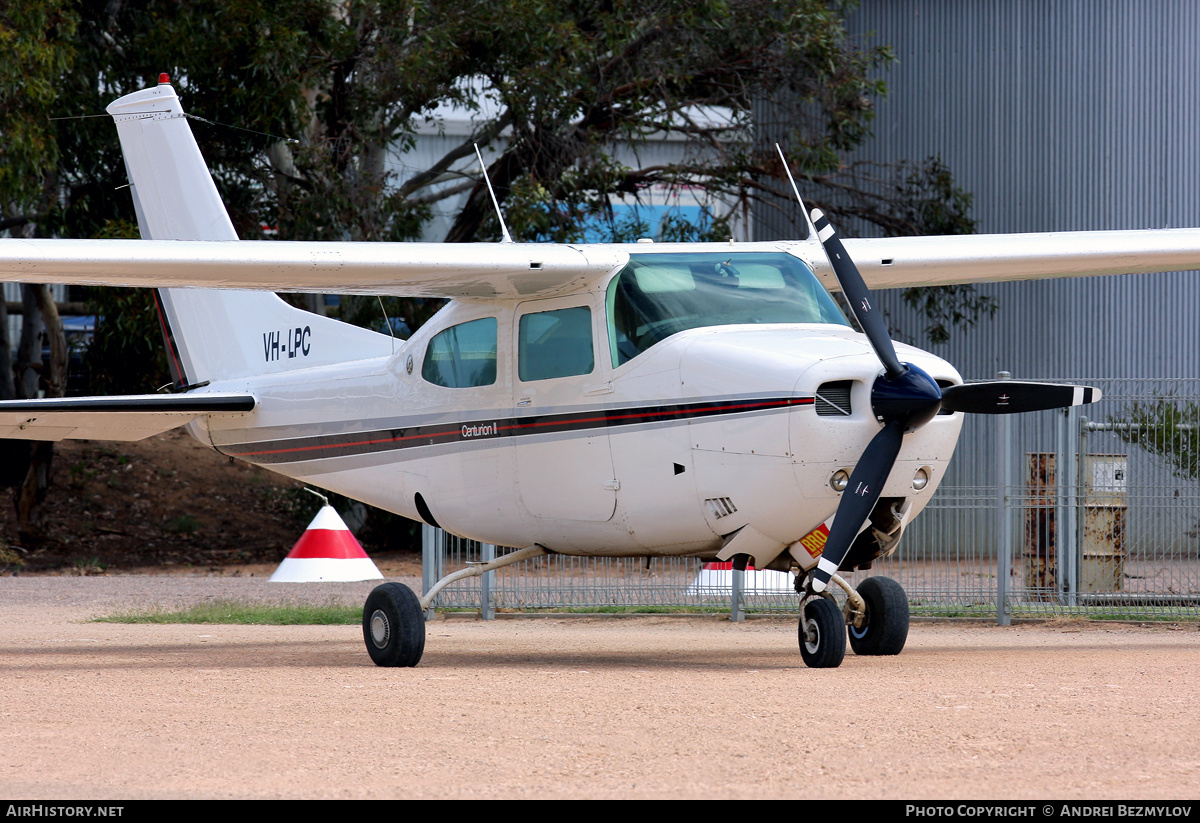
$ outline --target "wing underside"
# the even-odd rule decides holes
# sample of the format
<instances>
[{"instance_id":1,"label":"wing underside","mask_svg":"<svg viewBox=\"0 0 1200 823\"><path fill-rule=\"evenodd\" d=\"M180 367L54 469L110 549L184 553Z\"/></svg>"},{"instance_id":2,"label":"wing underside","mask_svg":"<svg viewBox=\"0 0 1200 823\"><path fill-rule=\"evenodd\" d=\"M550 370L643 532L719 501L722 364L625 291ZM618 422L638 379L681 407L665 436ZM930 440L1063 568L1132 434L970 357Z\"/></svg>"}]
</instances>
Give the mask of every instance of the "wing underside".
<instances>
[{"instance_id":1,"label":"wing underside","mask_svg":"<svg viewBox=\"0 0 1200 823\"><path fill-rule=\"evenodd\" d=\"M256 404L255 396L247 394L212 393L200 395L140 395L0 401L0 438L52 441L67 439L89 439L127 441L138 440L185 424L203 415L236 415L252 411Z\"/></svg>"}]
</instances>

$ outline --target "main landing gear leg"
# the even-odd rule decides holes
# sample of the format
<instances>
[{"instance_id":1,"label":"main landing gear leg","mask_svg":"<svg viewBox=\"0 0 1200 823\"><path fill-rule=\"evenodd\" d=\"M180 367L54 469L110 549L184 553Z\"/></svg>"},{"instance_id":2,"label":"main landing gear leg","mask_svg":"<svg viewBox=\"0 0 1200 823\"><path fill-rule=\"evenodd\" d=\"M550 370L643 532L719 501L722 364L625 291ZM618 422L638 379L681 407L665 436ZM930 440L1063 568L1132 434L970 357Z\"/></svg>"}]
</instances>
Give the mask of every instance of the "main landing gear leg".
<instances>
[{"instance_id":1,"label":"main landing gear leg","mask_svg":"<svg viewBox=\"0 0 1200 823\"><path fill-rule=\"evenodd\" d=\"M368 597L364 606L362 625L364 641L370 657L377 665L387 667L413 667L421 660L425 643L425 624L424 611L429 607L437 593L450 583L464 578L478 576L498 568L548 553L546 549L536 546L506 554L491 562L474 564L443 577L420 599L409 587L394 583L386 583L376 587Z\"/></svg>"}]
</instances>

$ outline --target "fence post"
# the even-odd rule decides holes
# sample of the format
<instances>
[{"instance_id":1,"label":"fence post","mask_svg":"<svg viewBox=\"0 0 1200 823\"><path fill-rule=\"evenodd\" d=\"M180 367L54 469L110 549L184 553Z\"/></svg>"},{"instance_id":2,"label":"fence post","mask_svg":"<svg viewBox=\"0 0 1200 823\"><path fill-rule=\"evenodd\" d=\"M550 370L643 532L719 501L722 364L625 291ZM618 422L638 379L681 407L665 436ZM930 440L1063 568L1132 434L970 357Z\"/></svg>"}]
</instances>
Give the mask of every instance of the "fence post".
<instances>
[{"instance_id":1,"label":"fence post","mask_svg":"<svg viewBox=\"0 0 1200 823\"><path fill-rule=\"evenodd\" d=\"M1075 513L1072 492L1075 476L1075 461L1069 456L1073 445L1072 428L1075 417L1068 408L1059 410L1055 428L1055 553L1057 561L1055 575L1056 600L1063 606L1074 606L1079 585L1079 572L1075 563Z\"/></svg>"},{"instance_id":2,"label":"fence post","mask_svg":"<svg viewBox=\"0 0 1200 823\"><path fill-rule=\"evenodd\" d=\"M495 616L495 607L493 595L494 571L487 571L481 577L481 616L483 620L493 620ZM481 554L481 562L486 563L496 559L496 545L483 542L480 546Z\"/></svg>"},{"instance_id":3,"label":"fence post","mask_svg":"<svg viewBox=\"0 0 1200 823\"><path fill-rule=\"evenodd\" d=\"M1012 546L1012 534L1010 505L1012 435L1011 415L1000 415L1000 433L997 459L997 531L999 542L997 550L997 608L996 621L999 626L1011 625L1011 614L1009 604L1009 588L1012 564L1011 552ZM1009 380L1013 376L1007 371L1001 371L997 373L997 380Z\"/></svg>"},{"instance_id":4,"label":"fence post","mask_svg":"<svg viewBox=\"0 0 1200 823\"><path fill-rule=\"evenodd\" d=\"M1079 471L1079 457L1072 459L1071 451L1078 427L1079 407L1072 406L1064 410L1063 431L1062 439L1064 450L1060 484L1062 506L1064 515L1062 535L1062 548L1066 556L1066 605L1073 606L1078 604L1080 562L1078 536L1079 511L1078 507Z\"/></svg>"},{"instance_id":5,"label":"fence post","mask_svg":"<svg viewBox=\"0 0 1200 823\"><path fill-rule=\"evenodd\" d=\"M439 578L438 572L439 562L439 542L437 532L441 531L427 524L422 524L422 594L430 590ZM426 619L432 619L435 614L432 602L425 613Z\"/></svg>"},{"instance_id":6,"label":"fence post","mask_svg":"<svg viewBox=\"0 0 1200 823\"><path fill-rule=\"evenodd\" d=\"M745 618L744 607L744 588L745 574L744 570L738 569L736 560L732 565L731 572L731 602L730 621L735 622L743 622Z\"/></svg>"}]
</instances>

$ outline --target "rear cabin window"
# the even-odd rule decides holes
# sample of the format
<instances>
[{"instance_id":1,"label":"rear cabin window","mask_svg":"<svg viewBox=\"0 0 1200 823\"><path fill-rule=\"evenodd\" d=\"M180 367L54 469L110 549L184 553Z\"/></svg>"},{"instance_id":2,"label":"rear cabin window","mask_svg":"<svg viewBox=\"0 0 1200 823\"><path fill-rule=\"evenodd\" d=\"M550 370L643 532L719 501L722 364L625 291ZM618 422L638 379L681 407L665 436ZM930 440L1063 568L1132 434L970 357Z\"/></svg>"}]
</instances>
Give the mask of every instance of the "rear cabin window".
<instances>
[{"instance_id":1,"label":"rear cabin window","mask_svg":"<svg viewBox=\"0 0 1200 823\"><path fill-rule=\"evenodd\" d=\"M524 382L592 373L594 366L594 356L590 307L582 306L523 315L519 320L518 369L520 380Z\"/></svg>"},{"instance_id":2,"label":"rear cabin window","mask_svg":"<svg viewBox=\"0 0 1200 823\"><path fill-rule=\"evenodd\" d=\"M454 388L476 387L495 384L496 378L497 340L497 318L489 317L452 326L434 335L428 344L422 369L422 375L425 380L439 386Z\"/></svg>"}]
</instances>

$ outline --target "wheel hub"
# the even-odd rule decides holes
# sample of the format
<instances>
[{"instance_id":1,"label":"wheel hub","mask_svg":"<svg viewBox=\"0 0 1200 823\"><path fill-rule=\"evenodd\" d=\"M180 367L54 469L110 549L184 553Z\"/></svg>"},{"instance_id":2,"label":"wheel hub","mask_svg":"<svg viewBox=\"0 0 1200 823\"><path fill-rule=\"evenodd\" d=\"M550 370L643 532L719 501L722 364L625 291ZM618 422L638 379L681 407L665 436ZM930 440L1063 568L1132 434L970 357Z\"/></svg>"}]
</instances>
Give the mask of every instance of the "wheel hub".
<instances>
[{"instance_id":1,"label":"wheel hub","mask_svg":"<svg viewBox=\"0 0 1200 823\"><path fill-rule=\"evenodd\" d=\"M812 619L805 619L805 642L806 650L811 654L815 654L820 646L820 631L816 621Z\"/></svg>"},{"instance_id":2,"label":"wheel hub","mask_svg":"<svg viewBox=\"0 0 1200 823\"><path fill-rule=\"evenodd\" d=\"M381 610L376 610L372 615L370 623L372 640L376 646L381 649L386 648L390 637L391 631L390 624L385 613Z\"/></svg>"}]
</instances>

